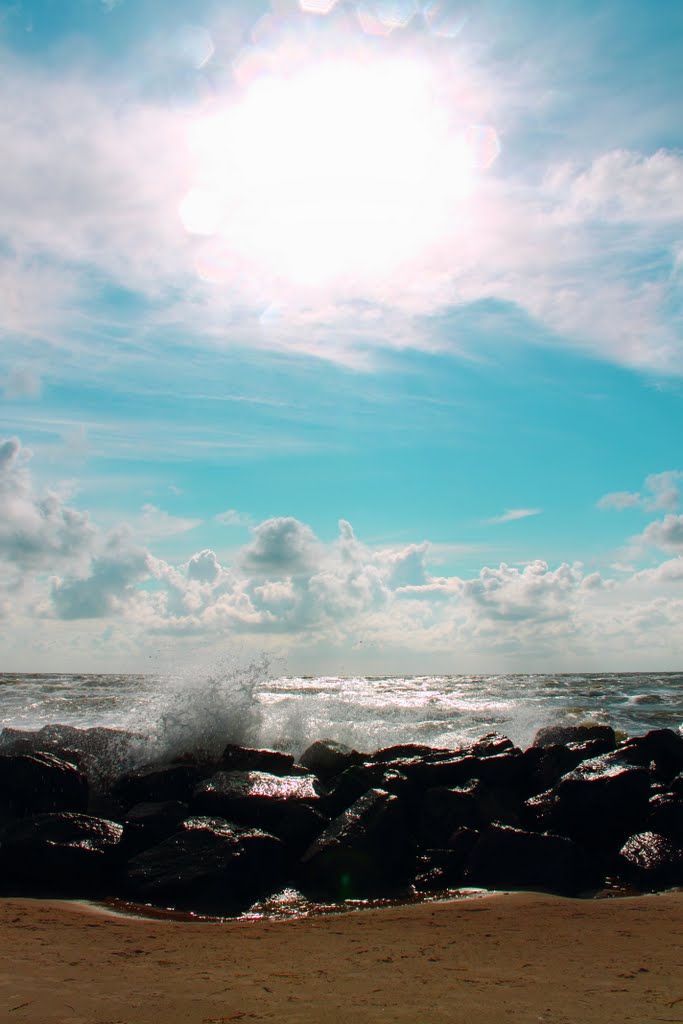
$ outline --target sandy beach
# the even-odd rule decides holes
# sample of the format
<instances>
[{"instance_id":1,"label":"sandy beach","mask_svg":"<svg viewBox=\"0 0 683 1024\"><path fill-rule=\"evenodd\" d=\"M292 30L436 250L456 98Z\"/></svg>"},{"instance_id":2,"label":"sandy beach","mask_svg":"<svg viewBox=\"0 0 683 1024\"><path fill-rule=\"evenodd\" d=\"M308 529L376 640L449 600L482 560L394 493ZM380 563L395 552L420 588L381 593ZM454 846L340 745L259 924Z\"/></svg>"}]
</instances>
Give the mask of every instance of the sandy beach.
<instances>
[{"instance_id":1,"label":"sandy beach","mask_svg":"<svg viewBox=\"0 0 683 1024\"><path fill-rule=\"evenodd\" d=\"M177 1024L221 1024L232 1021L317 1022L321 1021L470 1022L538 1022L560 1024L572 1022L683 1021L683 892L589 902L525 893L486 896L465 900L395 907L298 920L191 923L127 918L76 904L10 898L0 903L0 1016L8 1021L71 1024Z\"/></svg>"}]
</instances>

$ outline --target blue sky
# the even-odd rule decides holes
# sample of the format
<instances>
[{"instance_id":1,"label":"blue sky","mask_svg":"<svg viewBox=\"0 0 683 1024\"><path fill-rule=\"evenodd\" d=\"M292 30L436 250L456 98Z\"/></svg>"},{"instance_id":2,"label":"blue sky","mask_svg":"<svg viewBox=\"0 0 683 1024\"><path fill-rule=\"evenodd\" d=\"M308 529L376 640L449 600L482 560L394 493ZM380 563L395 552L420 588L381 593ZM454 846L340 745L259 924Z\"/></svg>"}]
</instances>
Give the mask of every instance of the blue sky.
<instances>
[{"instance_id":1,"label":"blue sky","mask_svg":"<svg viewBox=\"0 0 683 1024\"><path fill-rule=\"evenodd\" d=\"M3 670L136 670L238 650L290 673L465 672L680 669L683 646L683 125L681 121L683 12L679 3L512 3L508 0L199 2L147 0L0 3L0 271L0 609Z\"/></svg>"}]
</instances>

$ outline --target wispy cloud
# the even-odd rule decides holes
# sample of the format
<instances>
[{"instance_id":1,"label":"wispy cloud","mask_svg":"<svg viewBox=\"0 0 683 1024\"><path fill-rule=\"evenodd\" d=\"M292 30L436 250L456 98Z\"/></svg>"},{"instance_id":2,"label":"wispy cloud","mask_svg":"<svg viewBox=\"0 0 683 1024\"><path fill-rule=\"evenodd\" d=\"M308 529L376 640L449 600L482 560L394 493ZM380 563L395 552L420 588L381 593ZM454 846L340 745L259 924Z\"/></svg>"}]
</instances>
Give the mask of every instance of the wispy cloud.
<instances>
[{"instance_id":1,"label":"wispy cloud","mask_svg":"<svg viewBox=\"0 0 683 1024\"><path fill-rule=\"evenodd\" d=\"M609 493L601 497L597 503L597 508L620 510L631 508L640 508L650 511L673 511L679 506L681 499L681 482L683 482L683 471L677 470L668 470L655 474L651 474L644 480L643 491L634 492L624 491Z\"/></svg>"},{"instance_id":2,"label":"wispy cloud","mask_svg":"<svg viewBox=\"0 0 683 1024\"><path fill-rule=\"evenodd\" d=\"M522 519L541 514L543 510L539 508L520 508L518 509L509 509L500 515L488 519L485 522L491 525L505 523Z\"/></svg>"},{"instance_id":3,"label":"wispy cloud","mask_svg":"<svg viewBox=\"0 0 683 1024\"><path fill-rule=\"evenodd\" d=\"M324 284L294 283L260 258L280 248L267 236L241 251L239 236L234 251L219 234L187 232L178 212L208 172L190 129L195 121L141 90L136 98L134 81L119 85L77 68L61 78L5 51L0 123L0 150L14 154L0 185L5 245L0 256L0 293L5 300L5 332L27 343L39 337L66 348L78 343L86 315L110 287L123 287L149 305L138 318L133 344L161 319L182 331L191 329L194 345L246 344L362 365L372 347L433 347L434 341L415 328L416 317L490 298L523 309L557 339L620 363L676 373L683 369L683 342L667 308L683 214L683 156L672 150L592 149L572 164L549 148L538 159L481 169L471 193L435 220L446 228L385 273L362 273L363 239L356 240L359 266ZM457 97L453 145L470 124L510 124L512 137L529 91L547 96L539 116L553 121L552 91L543 92L542 84L495 73L463 54L455 61L440 61L428 38L411 40L417 60L427 62L446 104ZM227 129L239 123L249 91L228 86L213 99ZM261 208L263 177L243 175L231 200L236 210ZM352 62L363 36L342 37L340 56ZM261 151L261 166L278 166L279 151ZM266 56L277 64L282 39L265 44ZM221 141L217 159L227 161L230 137ZM303 43L312 62L320 58L313 42ZM114 360L117 346L107 341L107 357ZM337 219L332 226L343 233L349 226ZM229 64L235 54L215 54Z\"/></svg>"},{"instance_id":4,"label":"wispy cloud","mask_svg":"<svg viewBox=\"0 0 683 1024\"><path fill-rule=\"evenodd\" d=\"M217 522L224 526L237 527L247 527L253 525L253 518L247 513L241 512L235 509L230 509L218 514L214 517Z\"/></svg>"}]
</instances>

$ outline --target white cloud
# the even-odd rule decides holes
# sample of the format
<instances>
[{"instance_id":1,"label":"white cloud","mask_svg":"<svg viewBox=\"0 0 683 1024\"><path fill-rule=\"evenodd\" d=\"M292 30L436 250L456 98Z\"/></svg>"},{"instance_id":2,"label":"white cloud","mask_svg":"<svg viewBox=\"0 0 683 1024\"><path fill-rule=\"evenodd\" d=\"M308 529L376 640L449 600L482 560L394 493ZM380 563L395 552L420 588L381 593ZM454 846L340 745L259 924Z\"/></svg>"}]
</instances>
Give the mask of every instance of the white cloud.
<instances>
[{"instance_id":1,"label":"white cloud","mask_svg":"<svg viewBox=\"0 0 683 1024\"><path fill-rule=\"evenodd\" d=\"M57 491L53 490L37 493L29 467L31 452L23 447L15 437L0 442L0 557L22 570L53 571L58 565L81 565L89 557L95 534L87 515L67 505Z\"/></svg>"},{"instance_id":2,"label":"white cloud","mask_svg":"<svg viewBox=\"0 0 683 1024\"><path fill-rule=\"evenodd\" d=\"M522 508L518 509L509 509L499 516L493 517L486 521L490 524L501 524L541 514L543 510L539 508Z\"/></svg>"},{"instance_id":3,"label":"white cloud","mask_svg":"<svg viewBox=\"0 0 683 1024\"><path fill-rule=\"evenodd\" d=\"M42 388L40 376L33 367L19 365L12 368L7 375L3 388L4 397L11 400L15 399L36 398L40 396Z\"/></svg>"},{"instance_id":4,"label":"white cloud","mask_svg":"<svg viewBox=\"0 0 683 1024\"><path fill-rule=\"evenodd\" d=\"M161 539L190 531L200 525L202 520L198 518L194 518L174 516L152 504L148 503L143 506L140 515L136 518L129 520L128 525L136 536L147 541Z\"/></svg>"},{"instance_id":5,"label":"white cloud","mask_svg":"<svg viewBox=\"0 0 683 1024\"><path fill-rule=\"evenodd\" d=\"M653 522L646 527L642 534L633 539L635 544L655 546L665 551L675 553L683 553L683 515L670 514L660 521Z\"/></svg>"},{"instance_id":6,"label":"white cloud","mask_svg":"<svg viewBox=\"0 0 683 1024\"><path fill-rule=\"evenodd\" d=\"M220 573L221 567L214 552L210 549L206 549L192 556L187 565L187 575L189 579L197 580L204 583L213 583Z\"/></svg>"},{"instance_id":7,"label":"white cloud","mask_svg":"<svg viewBox=\"0 0 683 1024\"><path fill-rule=\"evenodd\" d=\"M135 596L134 585L149 576L149 557L145 551L134 546L127 532L114 532L107 539L102 548L93 558L89 575L81 578L64 578L54 577L51 582L52 603L58 619L75 620L105 617L120 612Z\"/></svg>"},{"instance_id":8,"label":"white cloud","mask_svg":"<svg viewBox=\"0 0 683 1024\"><path fill-rule=\"evenodd\" d=\"M304 572L312 567L317 561L319 545L310 527L291 517L281 517L266 520L253 529L253 541L243 550L242 561L247 570L266 573L274 571L286 574Z\"/></svg>"},{"instance_id":9,"label":"white cloud","mask_svg":"<svg viewBox=\"0 0 683 1024\"><path fill-rule=\"evenodd\" d=\"M669 223L683 220L683 156L661 149L649 156L626 150L615 150L598 157L587 170L577 174L569 172L571 204L576 216L589 215L604 221L651 222ZM562 175L556 172L558 184Z\"/></svg>"},{"instance_id":10,"label":"white cloud","mask_svg":"<svg viewBox=\"0 0 683 1024\"><path fill-rule=\"evenodd\" d=\"M642 495L638 492L624 492L611 492L601 497L597 503L597 507L604 509L610 509L623 510L640 506L642 502Z\"/></svg>"},{"instance_id":11,"label":"white cloud","mask_svg":"<svg viewBox=\"0 0 683 1024\"><path fill-rule=\"evenodd\" d=\"M679 470L670 470L648 475L644 482L644 488L642 492L611 492L601 497L597 503L597 508L621 510L638 507L653 511L666 510L670 511L677 508L681 499L681 489L680 485L683 480L683 472Z\"/></svg>"},{"instance_id":12,"label":"white cloud","mask_svg":"<svg viewBox=\"0 0 683 1024\"><path fill-rule=\"evenodd\" d=\"M683 157L673 152L640 153L617 150L599 155L586 167L554 166L550 157L543 178L514 178L502 168L481 172L471 195L439 222L448 225L444 235L383 275L347 274L324 286L295 287L230 253L216 251L215 241L188 236L177 211L198 170L188 135L191 119L155 99L133 100L134 84L99 81L91 71L74 70L58 79L4 52L4 85L0 108L0 151L14 154L0 181L5 243L0 261L4 335L27 344L37 337L65 347L78 346L84 311L93 307L93 278L125 287L142 299L138 323L163 321L181 329L191 327L195 344L250 344L299 352L359 364L373 347L453 345L428 335L422 316L491 299L518 306L566 344L577 345L620 363L677 373L683 369L681 336L666 314L675 249L683 221ZM487 80L482 71L445 61L432 68L446 104L455 96L462 121L453 131L503 118L510 84ZM652 275L650 253L672 251L672 266ZM468 76L467 103L463 97L462 76ZM274 317L264 316L265 309L280 311Z\"/></svg>"},{"instance_id":13,"label":"white cloud","mask_svg":"<svg viewBox=\"0 0 683 1024\"><path fill-rule=\"evenodd\" d=\"M245 527L253 525L253 518L247 513L241 512L235 509L229 509L216 515L215 520L221 524L227 526Z\"/></svg>"}]
</instances>

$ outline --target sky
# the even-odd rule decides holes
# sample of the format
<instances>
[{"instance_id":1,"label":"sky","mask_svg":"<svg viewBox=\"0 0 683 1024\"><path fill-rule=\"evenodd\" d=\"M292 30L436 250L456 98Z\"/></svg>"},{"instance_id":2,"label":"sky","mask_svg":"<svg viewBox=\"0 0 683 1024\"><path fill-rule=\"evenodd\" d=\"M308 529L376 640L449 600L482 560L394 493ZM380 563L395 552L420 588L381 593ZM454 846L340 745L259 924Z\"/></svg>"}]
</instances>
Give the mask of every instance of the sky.
<instances>
[{"instance_id":1,"label":"sky","mask_svg":"<svg viewBox=\"0 0 683 1024\"><path fill-rule=\"evenodd\" d=\"M678 0L540 3L536 0L244 0L0 0L0 667L1 671L155 671L162 665L205 663L227 651L269 660L279 673L325 675L680 670L683 663L683 73L683 7Z\"/></svg>"}]
</instances>

